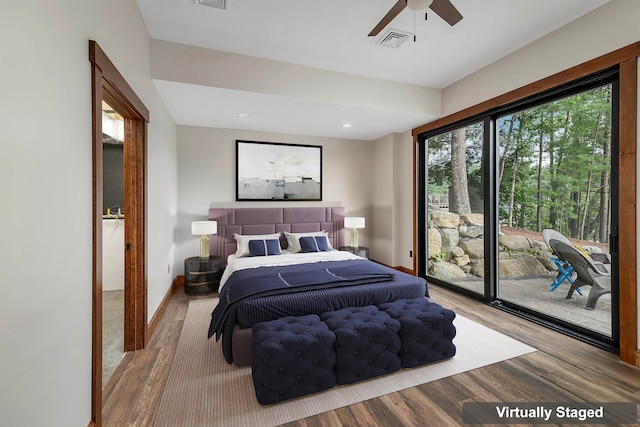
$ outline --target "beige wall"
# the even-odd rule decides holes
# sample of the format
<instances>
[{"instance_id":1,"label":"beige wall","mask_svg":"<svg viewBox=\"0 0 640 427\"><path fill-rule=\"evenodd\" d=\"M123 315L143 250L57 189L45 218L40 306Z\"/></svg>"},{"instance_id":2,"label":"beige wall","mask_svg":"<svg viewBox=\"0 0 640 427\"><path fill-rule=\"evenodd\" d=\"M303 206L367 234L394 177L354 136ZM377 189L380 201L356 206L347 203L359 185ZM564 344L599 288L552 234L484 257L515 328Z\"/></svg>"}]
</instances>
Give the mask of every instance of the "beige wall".
<instances>
[{"instance_id":1,"label":"beige wall","mask_svg":"<svg viewBox=\"0 0 640 427\"><path fill-rule=\"evenodd\" d=\"M87 426L90 419L91 397L92 287L92 176L90 66L88 59L88 39L97 41L150 110L148 162L148 226L150 231L148 241L149 317L153 314L170 285L174 260L174 233L177 211L176 132L174 123L150 79L150 39L135 2L128 0L66 0L53 2L49 0L9 1L0 4L0 238L2 254L0 258L0 282L3 286L0 309L0 423L4 426Z\"/></svg>"},{"instance_id":2,"label":"beige wall","mask_svg":"<svg viewBox=\"0 0 640 427\"><path fill-rule=\"evenodd\" d=\"M410 256L410 251L413 251L413 140L412 134L408 131L403 133L394 133L375 140L372 145L373 153L373 161L375 173L372 178L372 190L371 194L373 234L371 238L371 258L391 266L413 269L413 260Z\"/></svg>"},{"instance_id":3,"label":"beige wall","mask_svg":"<svg viewBox=\"0 0 640 427\"><path fill-rule=\"evenodd\" d=\"M280 134L187 126L178 126L178 207L177 255L178 271L183 271L183 259L196 255L199 250L199 239L189 233L191 221L206 219L209 207L214 206L247 207L262 206L345 206L347 215L363 216L370 220L371 210L370 204L371 178L374 172L371 167L371 142L367 141ZM314 145L323 146L323 173L322 178L323 202L235 202L235 143L236 139L258 141ZM360 234L360 244L367 247L372 230L368 225Z\"/></svg>"}]
</instances>

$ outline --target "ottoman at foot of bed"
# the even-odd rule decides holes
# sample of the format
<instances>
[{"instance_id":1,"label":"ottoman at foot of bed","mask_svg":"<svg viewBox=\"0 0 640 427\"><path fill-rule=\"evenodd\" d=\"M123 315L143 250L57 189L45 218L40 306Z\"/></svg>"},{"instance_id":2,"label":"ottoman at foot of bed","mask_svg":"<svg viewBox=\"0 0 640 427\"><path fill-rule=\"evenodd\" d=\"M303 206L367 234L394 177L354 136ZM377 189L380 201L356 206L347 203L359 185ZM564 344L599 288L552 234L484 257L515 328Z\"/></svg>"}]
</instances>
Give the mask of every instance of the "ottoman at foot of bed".
<instances>
[{"instance_id":1,"label":"ottoman at foot of bed","mask_svg":"<svg viewBox=\"0 0 640 427\"><path fill-rule=\"evenodd\" d=\"M374 306L367 306L363 307L352 307L322 314L321 318L336 335L336 384L348 384L382 375L388 374L400 370L401 362L398 353L401 343L398 334L400 323Z\"/></svg>"},{"instance_id":2,"label":"ottoman at foot of bed","mask_svg":"<svg viewBox=\"0 0 640 427\"><path fill-rule=\"evenodd\" d=\"M258 402L263 405L275 403L332 388L336 383L336 376L334 370L336 356L334 348L335 336L317 314L298 317L286 317L272 321L258 323L253 327L252 342L252 377Z\"/></svg>"},{"instance_id":3,"label":"ottoman at foot of bed","mask_svg":"<svg viewBox=\"0 0 640 427\"><path fill-rule=\"evenodd\" d=\"M399 321L401 325L399 333L402 342L399 354L402 361L402 368L413 367L453 357L456 352L456 348L452 341L456 334L456 329L452 322L456 316L454 312L424 298L406 299L378 305L379 309L387 313L390 317Z\"/></svg>"}]
</instances>

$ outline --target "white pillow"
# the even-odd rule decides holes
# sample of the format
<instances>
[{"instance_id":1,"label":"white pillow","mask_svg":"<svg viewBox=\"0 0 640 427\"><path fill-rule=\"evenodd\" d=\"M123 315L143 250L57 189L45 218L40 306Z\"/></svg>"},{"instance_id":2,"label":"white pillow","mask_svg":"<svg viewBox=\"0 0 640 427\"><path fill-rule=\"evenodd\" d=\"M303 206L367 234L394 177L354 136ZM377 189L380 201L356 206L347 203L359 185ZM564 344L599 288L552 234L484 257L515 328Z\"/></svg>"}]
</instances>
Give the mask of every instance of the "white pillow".
<instances>
[{"instance_id":1,"label":"white pillow","mask_svg":"<svg viewBox=\"0 0 640 427\"><path fill-rule=\"evenodd\" d=\"M234 238L237 243L237 250L235 254L238 257L244 257L249 256L250 253L248 245L250 240L269 240L274 239L279 240L280 236L280 233L269 234L263 235L241 235L234 232Z\"/></svg>"},{"instance_id":2,"label":"white pillow","mask_svg":"<svg viewBox=\"0 0 640 427\"><path fill-rule=\"evenodd\" d=\"M301 252L301 248L299 240L300 237L313 236L325 236L327 239L327 243L330 250L333 249L328 238L328 232L324 231L312 232L296 233L292 233L284 231L288 246L288 251L294 253Z\"/></svg>"}]
</instances>

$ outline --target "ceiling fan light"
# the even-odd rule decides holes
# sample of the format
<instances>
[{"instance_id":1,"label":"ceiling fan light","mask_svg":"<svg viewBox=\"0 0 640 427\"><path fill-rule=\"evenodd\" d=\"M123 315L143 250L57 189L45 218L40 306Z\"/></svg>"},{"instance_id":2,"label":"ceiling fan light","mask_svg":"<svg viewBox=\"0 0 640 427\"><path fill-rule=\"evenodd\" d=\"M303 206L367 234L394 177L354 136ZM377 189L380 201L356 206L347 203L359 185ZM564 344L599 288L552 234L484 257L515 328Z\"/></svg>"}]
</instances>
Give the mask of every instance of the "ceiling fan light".
<instances>
[{"instance_id":1,"label":"ceiling fan light","mask_svg":"<svg viewBox=\"0 0 640 427\"><path fill-rule=\"evenodd\" d=\"M407 7L412 10L417 11L423 10L430 6L433 1L434 0L407 0Z\"/></svg>"}]
</instances>

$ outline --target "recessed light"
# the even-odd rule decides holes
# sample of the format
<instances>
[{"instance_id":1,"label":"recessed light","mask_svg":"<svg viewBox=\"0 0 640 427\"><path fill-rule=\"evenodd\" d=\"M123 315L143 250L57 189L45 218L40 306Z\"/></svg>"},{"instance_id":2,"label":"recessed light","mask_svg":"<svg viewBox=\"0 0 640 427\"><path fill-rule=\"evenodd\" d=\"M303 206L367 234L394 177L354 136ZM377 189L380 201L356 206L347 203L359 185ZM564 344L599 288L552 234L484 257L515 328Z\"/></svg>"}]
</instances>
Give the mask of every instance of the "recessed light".
<instances>
[{"instance_id":1,"label":"recessed light","mask_svg":"<svg viewBox=\"0 0 640 427\"><path fill-rule=\"evenodd\" d=\"M344 128L350 128L353 126L349 123L345 123L341 126Z\"/></svg>"},{"instance_id":2,"label":"recessed light","mask_svg":"<svg viewBox=\"0 0 640 427\"><path fill-rule=\"evenodd\" d=\"M236 114L239 116L237 117L243 117L241 118L249 117L249 114L248 113L240 112Z\"/></svg>"}]
</instances>

